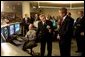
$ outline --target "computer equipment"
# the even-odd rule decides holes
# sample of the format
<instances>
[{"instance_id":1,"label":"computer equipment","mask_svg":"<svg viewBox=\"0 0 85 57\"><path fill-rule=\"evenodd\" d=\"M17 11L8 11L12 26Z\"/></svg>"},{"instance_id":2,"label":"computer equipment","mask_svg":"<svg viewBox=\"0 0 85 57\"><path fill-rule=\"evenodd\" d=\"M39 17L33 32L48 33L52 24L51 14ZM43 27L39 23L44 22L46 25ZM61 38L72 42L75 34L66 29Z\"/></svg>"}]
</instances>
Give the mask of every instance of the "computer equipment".
<instances>
[{"instance_id":1,"label":"computer equipment","mask_svg":"<svg viewBox=\"0 0 85 57\"><path fill-rule=\"evenodd\" d=\"M6 39L8 38L9 34L8 26L4 27L3 28L3 34Z\"/></svg>"},{"instance_id":2,"label":"computer equipment","mask_svg":"<svg viewBox=\"0 0 85 57\"><path fill-rule=\"evenodd\" d=\"M3 35L3 28L1 28L1 32Z\"/></svg>"},{"instance_id":3,"label":"computer equipment","mask_svg":"<svg viewBox=\"0 0 85 57\"><path fill-rule=\"evenodd\" d=\"M1 43L6 42L6 40L3 34L1 32Z\"/></svg>"},{"instance_id":4,"label":"computer equipment","mask_svg":"<svg viewBox=\"0 0 85 57\"><path fill-rule=\"evenodd\" d=\"M20 23L15 23L15 34L20 34L21 30L20 32Z\"/></svg>"},{"instance_id":5,"label":"computer equipment","mask_svg":"<svg viewBox=\"0 0 85 57\"><path fill-rule=\"evenodd\" d=\"M11 24L9 27L9 34L11 37L14 33L14 24Z\"/></svg>"}]
</instances>

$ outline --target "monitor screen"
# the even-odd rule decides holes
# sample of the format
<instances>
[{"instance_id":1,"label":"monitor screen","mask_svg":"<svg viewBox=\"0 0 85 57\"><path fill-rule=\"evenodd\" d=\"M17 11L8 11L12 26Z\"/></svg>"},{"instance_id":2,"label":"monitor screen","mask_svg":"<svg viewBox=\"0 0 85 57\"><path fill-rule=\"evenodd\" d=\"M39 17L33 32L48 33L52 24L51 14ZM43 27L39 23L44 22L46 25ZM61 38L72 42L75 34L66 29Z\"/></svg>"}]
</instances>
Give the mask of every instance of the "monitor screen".
<instances>
[{"instance_id":1,"label":"monitor screen","mask_svg":"<svg viewBox=\"0 0 85 57\"><path fill-rule=\"evenodd\" d=\"M10 36L14 34L14 25L13 24L9 26L9 30Z\"/></svg>"},{"instance_id":2,"label":"monitor screen","mask_svg":"<svg viewBox=\"0 0 85 57\"><path fill-rule=\"evenodd\" d=\"M6 40L3 34L1 32L1 43L5 42Z\"/></svg>"},{"instance_id":3,"label":"monitor screen","mask_svg":"<svg viewBox=\"0 0 85 57\"><path fill-rule=\"evenodd\" d=\"M3 35L3 28L1 28L1 32Z\"/></svg>"},{"instance_id":4,"label":"monitor screen","mask_svg":"<svg viewBox=\"0 0 85 57\"><path fill-rule=\"evenodd\" d=\"M19 33L20 31L20 23L16 23L15 26L15 33Z\"/></svg>"},{"instance_id":5,"label":"monitor screen","mask_svg":"<svg viewBox=\"0 0 85 57\"><path fill-rule=\"evenodd\" d=\"M8 29L7 27L2 28L5 30L3 32L6 39L8 38L8 32L9 34Z\"/></svg>"}]
</instances>

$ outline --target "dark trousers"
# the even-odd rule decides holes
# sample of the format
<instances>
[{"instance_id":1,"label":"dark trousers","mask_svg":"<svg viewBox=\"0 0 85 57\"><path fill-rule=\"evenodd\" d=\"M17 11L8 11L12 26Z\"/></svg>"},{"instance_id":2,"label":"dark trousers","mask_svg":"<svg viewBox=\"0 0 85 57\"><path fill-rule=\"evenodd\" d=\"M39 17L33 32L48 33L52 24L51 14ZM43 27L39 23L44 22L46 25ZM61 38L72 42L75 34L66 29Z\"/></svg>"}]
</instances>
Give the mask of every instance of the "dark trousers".
<instances>
[{"instance_id":1,"label":"dark trousers","mask_svg":"<svg viewBox=\"0 0 85 57\"><path fill-rule=\"evenodd\" d=\"M28 26L24 26L26 25L22 26L22 34L24 37L29 29L28 28Z\"/></svg>"},{"instance_id":2,"label":"dark trousers","mask_svg":"<svg viewBox=\"0 0 85 57\"><path fill-rule=\"evenodd\" d=\"M30 25L27 26L26 24L24 27L24 36L25 36L29 29L28 30L29 26Z\"/></svg>"},{"instance_id":3,"label":"dark trousers","mask_svg":"<svg viewBox=\"0 0 85 57\"><path fill-rule=\"evenodd\" d=\"M82 56L85 56L85 39L82 39Z\"/></svg>"},{"instance_id":4,"label":"dark trousers","mask_svg":"<svg viewBox=\"0 0 85 57\"><path fill-rule=\"evenodd\" d=\"M46 37L48 39L42 38L41 41L41 49L40 47L41 56L44 56L45 52L45 47L47 42L47 46L48 56L51 56L52 52L52 39L50 39Z\"/></svg>"},{"instance_id":5,"label":"dark trousers","mask_svg":"<svg viewBox=\"0 0 85 57\"><path fill-rule=\"evenodd\" d=\"M81 52L82 50L82 38L79 36L76 37L77 46L77 50Z\"/></svg>"},{"instance_id":6,"label":"dark trousers","mask_svg":"<svg viewBox=\"0 0 85 57\"><path fill-rule=\"evenodd\" d=\"M76 40L80 42L76 42L78 43L78 47L80 50L78 51L81 51L82 55L80 56L85 56L85 37L83 36L77 38L80 38Z\"/></svg>"},{"instance_id":7,"label":"dark trousers","mask_svg":"<svg viewBox=\"0 0 85 57\"><path fill-rule=\"evenodd\" d=\"M71 48L71 41L70 37L66 38L67 37L61 37L62 39L61 38L59 42L60 52L60 56L70 56Z\"/></svg>"}]
</instances>

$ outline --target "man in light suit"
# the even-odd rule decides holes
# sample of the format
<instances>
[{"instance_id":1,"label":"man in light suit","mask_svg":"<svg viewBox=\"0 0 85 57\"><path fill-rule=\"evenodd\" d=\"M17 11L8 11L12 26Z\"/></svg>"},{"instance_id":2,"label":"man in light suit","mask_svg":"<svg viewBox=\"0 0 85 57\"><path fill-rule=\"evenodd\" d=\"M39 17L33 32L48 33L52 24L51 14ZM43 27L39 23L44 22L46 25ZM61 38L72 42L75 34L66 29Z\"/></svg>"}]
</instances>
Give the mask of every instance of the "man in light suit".
<instances>
[{"instance_id":1,"label":"man in light suit","mask_svg":"<svg viewBox=\"0 0 85 57\"><path fill-rule=\"evenodd\" d=\"M70 51L71 53L70 49L71 51L71 40L73 32L73 26L74 20L70 17L67 15L67 9L65 8L61 8L59 11L59 13L62 19L61 19L59 23L60 23L59 26L60 24L59 28L60 26L59 31L58 37L59 41L60 53L61 56L70 56Z\"/></svg>"}]
</instances>

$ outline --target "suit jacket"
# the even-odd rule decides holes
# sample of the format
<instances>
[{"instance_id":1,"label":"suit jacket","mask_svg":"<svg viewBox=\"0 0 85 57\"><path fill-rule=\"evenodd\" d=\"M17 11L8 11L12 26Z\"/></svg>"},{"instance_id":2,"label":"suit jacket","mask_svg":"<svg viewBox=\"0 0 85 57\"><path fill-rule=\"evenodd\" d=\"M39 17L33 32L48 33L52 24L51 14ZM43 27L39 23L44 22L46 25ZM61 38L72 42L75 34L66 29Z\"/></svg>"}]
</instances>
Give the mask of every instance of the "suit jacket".
<instances>
[{"instance_id":1,"label":"suit jacket","mask_svg":"<svg viewBox=\"0 0 85 57\"><path fill-rule=\"evenodd\" d=\"M23 18L22 23L22 25L25 25L23 26L28 25L29 21L29 18L27 18L27 22L26 23L25 18Z\"/></svg>"},{"instance_id":2,"label":"suit jacket","mask_svg":"<svg viewBox=\"0 0 85 57\"><path fill-rule=\"evenodd\" d=\"M74 21L71 17L67 16L66 17L63 22L62 25L61 27L60 25L59 34L60 36L64 38L68 38L68 39L72 37L73 31L73 25Z\"/></svg>"},{"instance_id":3,"label":"suit jacket","mask_svg":"<svg viewBox=\"0 0 85 57\"><path fill-rule=\"evenodd\" d=\"M47 22L43 25L44 24L40 21L38 24L38 26L37 35L40 37L45 38L51 36L52 34L53 29L52 22L48 20L45 21ZM52 30L50 34L49 32L48 27L49 25L49 29L51 29Z\"/></svg>"},{"instance_id":4,"label":"suit jacket","mask_svg":"<svg viewBox=\"0 0 85 57\"><path fill-rule=\"evenodd\" d=\"M79 34L82 32L84 32L85 34L85 20L83 15L82 19L77 18L77 19L74 25L75 31L75 36L81 35Z\"/></svg>"}]
</instances>

